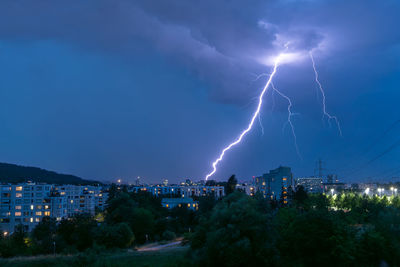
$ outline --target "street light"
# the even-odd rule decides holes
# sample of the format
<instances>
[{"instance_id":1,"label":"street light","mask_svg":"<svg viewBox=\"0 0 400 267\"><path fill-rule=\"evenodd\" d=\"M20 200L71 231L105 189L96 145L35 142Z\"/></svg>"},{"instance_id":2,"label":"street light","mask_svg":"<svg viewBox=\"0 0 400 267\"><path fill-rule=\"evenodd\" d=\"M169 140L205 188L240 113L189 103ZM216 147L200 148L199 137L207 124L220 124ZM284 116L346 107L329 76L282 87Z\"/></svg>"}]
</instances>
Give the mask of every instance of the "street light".
<instances>
[{"instance_id":1,"label":"street light","mask_svg":"<svg viewBox=\"0 0 400 267\"><path fill-rule=\"evenodd\" d=\"M330 189L332 197L333 195L334 189L332 189L334 188Z\"/></svg>"},{"instance_id":2,"label":"street light","mask_svg":"<svg viewBox=\"0 0 400 267\"><path fill-rule=\"evenodd\" d=\"M370 188L366 188L365 190L365 194L368 195L369 195Z\"/></svg>"},{"instance_id":3,"label":"street light","mask_svg":"<svg viewBox=\"0 0 400 267\"><path fill-rule=\"evenodd\" d=\"M390 189L392 193L390 194L393 196L394 187L391 187Z\"/></svg>"},{"instance_id":4,"label":"street light","mask_svg":"<svg viewBox=\"0 0 400 267\"><path fill-rule=\"evenodd\" d=\"M378 188L377 191L378 189L379 196L381 196L382 188Z\"/></svg>"}]
</instances>

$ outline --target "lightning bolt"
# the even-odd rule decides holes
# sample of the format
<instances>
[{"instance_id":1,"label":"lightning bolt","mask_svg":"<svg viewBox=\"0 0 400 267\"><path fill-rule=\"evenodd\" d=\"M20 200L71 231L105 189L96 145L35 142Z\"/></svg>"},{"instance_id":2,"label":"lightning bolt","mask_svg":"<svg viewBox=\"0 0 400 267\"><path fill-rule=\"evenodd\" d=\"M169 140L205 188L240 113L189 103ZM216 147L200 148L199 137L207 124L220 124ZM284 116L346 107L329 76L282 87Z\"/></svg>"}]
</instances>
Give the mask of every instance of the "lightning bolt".
<instances>
[{"instance_id":1,"label":"lightning bolt","mask_svg":"<svg viewBox=\"0 0 400 267\"><path fill-rule=\"evenodd\" d=\"M272 99L274 100L274 95L275 92L281 96L283 98L288 101L288 109L287 107L288 113L288 117L284 127L283 126L283 130L288 123L290 127L292 135L293 135L296 152L299 158L302 159L302 158L297 142L297 135L296 135L294 126L292 120L291 121L292 116L296 115L298 114L293 113L291 109L292 108L292 104L291 100L288 96L284 94L273 85L275 84L271 82L272 94ZM262 135L264 135L264 128L261 121L261 112L258 116L259 121L262 132ZM264 73L257 76L256 80L264 76L268 76L270 75ZM273 106L275 105L275 101L274 101L273 102Z\"/></svg>"},{"instance_id":2,"label":"lightning bolt","mask_svg":"<svg viewBox=\"0 0 400 267\"><path fill-rule=\"evenodd\" d=\"M261 112L258 116L260 127L262 132L262 136L264 136L264 128L262 124L261 116Z\"/></svg>"},{"instance_id":3,"label":"lightning bolt","mask_svg":"<svg viewBox=\"0 0 400 267\"><path fill-rule=\"evenodd\" d=\"M330 114L326 111L326 99L324 90L319 80L319 76L317 71L314 59L311 51L309 51L309 55L312 62L312 66L315 74L315 80L318 85L319 88L322 96L323 114L323 117L327 117L328 119L329 125L331 120L334 120L336 123L340 136L342 136L342 132L339 121L338 121L337 117Z\"/></svg>"},{"instance_id":4,"label":"lightning bolt","mask_svg":"<svg viewBox=\"0 0 400 267\"><path fill-rule=\"evenodd\" d=\"M242 132L236 140L223 149L220 155L212 164L213 169L210 173L206 175L205 180L207 181L209 177L213 175L216 172L218 163L222 160L226 152L236 145L240 143L245 135L251 130L256 119L260 112L261 107L263 102L263 97L271 83L274 76L277 70L281 55L275 59L273 70L270 75L269 78L262 91L258 98L258 104L256 109L252 117L251 118L250 122L246 129L242 131Z\"/></svg>"},{"instance_id":5,"label":"lightning bolt","mask_svg":"<svg viewBox=\"0 0 400 267\"><path fill-rule=\"evenodd\" d=\"M295 114L293 113L291 109L292 107L292 103L290 98L277 89L276 88L272 82L271 81L271 86L274 91L274 92L278 93L281 97L285 98L288 102L288 108L287 106L288 114L287 123L288 123L291 129L292 134L294 139L295 149L296 147L296 152L300 159L302 159L297 142L297 137L296 135L294 126L291 119Z\"/></svg>"}]
</instances>

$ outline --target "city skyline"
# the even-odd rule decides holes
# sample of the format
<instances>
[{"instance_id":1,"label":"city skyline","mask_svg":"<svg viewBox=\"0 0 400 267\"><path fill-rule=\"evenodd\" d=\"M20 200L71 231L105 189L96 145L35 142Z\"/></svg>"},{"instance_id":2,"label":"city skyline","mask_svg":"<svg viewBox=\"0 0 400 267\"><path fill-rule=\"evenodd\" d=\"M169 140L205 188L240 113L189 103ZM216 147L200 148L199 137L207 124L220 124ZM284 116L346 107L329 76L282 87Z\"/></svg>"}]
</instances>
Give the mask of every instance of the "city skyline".
<instances>
[{"instance_id":1,"label":"city skyline","mask_svg":"<svg viewBox=\"0 0 400 267\"><path fill-rule=\"evenodd\" d=\"M396 106L399 96L400 46L400 32L397 27L400 4L393 0L384 5L377 1L272 1L256 1L250 6L237 0L229 3L209 1L194 4L172 1L168 4L143 1L90 1L86 4L71 2L67 11L63 4L50 1L34 2L19 0L0 2L0 162L39 167L95 180L130 179L134 182L138 175L151 184L165 178L174 184L184 178L203 179L212 169L212 164L223 148L230 144L248 124L257 104L256 100L266 82L265 78L256 79L260 74L272 72L270 59L284 52L286 44L292 52L302 55L295 60L281 65L272 83L292 100L292 120L296 131L299 156L289 126L285 125L288 115L287 100L269 90L265 93L263 105L251 131L225 157L212 180L225 181L233 173L239 178L258 176L281 165L290 166L296 177L312 176L316 161L320 158L325 162L325 175L331 173L346 181L387 181L400 174L399 155L400 115ZM343 135L323 117L322 96L315 81L315 74L308 55L309 50L313 52L321 83L325 88L327 110L339 119Z\"/></svg>"}]
</instances>

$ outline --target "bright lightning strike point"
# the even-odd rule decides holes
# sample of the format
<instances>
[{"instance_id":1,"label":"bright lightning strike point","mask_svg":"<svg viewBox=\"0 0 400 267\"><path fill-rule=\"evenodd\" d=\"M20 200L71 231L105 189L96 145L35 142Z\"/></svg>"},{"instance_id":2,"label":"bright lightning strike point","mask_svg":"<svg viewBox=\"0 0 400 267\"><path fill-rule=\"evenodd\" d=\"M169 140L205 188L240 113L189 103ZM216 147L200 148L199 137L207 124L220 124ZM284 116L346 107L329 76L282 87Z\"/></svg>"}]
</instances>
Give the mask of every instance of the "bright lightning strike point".
<instances>
[{"instance_id":1,"label":"bright lightning strike point","mask_svg":"<svg viewBox=\"0 0 400 267\"><path fill-rule=\"evenodd\" d=\"M273 78L275 74L282 55L279 55L275 60L273 70L269 77L269 78L262 91L258 98L258 104L256 110L253 115L248 126L239 136L236 140L223 149L219 157L214 161L212 165L213 169L210 173L206 175L205 180L207 181L209 177L216 173L218 163L222 160L225 154L225 152L229 150L234 146L240 143L244 136L251 130L256 119L260 112L261 107L263 102L263 97L272 81L272 77Z\"/></svg>"},{"instance_id":2,"label":"bright lightning strike point","mask_svg":"<svg viewBox=\"0 0 400 267\"><path fill-rule=\"evenodd\" d=\"M315 74L315 80L318 85L319 88L322 96L323 114L324 118L325 116L328 118L328 122L330 125L330 121L333 119L336 123L340 136L342 136L342 132L341 129L340 124L336 116L333 116L329 114L326 110L326 99L324 90L319 80L319 75L317 71L314 59L311 51L309 51L309 55L312 62L312 66Z\"/></svg>"}]
</instances>

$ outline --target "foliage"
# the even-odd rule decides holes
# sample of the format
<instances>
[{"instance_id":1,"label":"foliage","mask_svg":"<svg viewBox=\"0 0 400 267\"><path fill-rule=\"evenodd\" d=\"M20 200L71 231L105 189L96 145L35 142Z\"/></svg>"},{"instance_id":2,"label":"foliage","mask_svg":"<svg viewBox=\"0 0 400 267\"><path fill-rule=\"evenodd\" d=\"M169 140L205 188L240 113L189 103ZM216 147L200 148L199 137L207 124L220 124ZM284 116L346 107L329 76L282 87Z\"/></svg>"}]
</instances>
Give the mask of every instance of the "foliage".
<instances>
[{"instance_id":1,"label":"foliage","mask_svg":"<svg viewBox=\"0 0 400 267\"><path fill-rule=\"evenodd\" d=\"M162 239L164 240L168 240L167 241L175 239L176 237L175 233L171 231L166 230L162 235Z\"/></svg>"},{"instance_id":2,"label":"foliage","mask_svg":"<svg viewBox=\"0 0 400 267\"><path fill-rule=\"evenodd\" d=\"M228 195L234 192L236 188L237 183L238 183L236 178L235 175L232 175L228 180L227 184L225 186L225 194Z\"/></svg>"},{"instance_id":3,"label":"foliage","mask_svg":"<svg viewBox=\"0 0 400 267\"><path fill-rule=\"evenodd\" d=\"M222 200L214 209L209 219L202 220L198 228L192 237L191 244L196 260L201 264L207 265L232 266L256 266L268 263L268 256L272 254L268 246L269 234L269 226L267 217L259 212L256 201L241 192L234 192Z\"/></svg>"},{"instance_id":4,"label":"foliage","mask_svg":"<svg viewBox=\"0 0 400 267\"><path fill-rule=\"evenodd\" d=\"M134 236L132 231L128 224L124 223L119 223L114 225L109 225L103 224L96 230L95 235L95 239L98 244L104 246L109 249L110 248L118 247L119 248L126 248L133 244Z\"/></svg>"}]
</instances>

